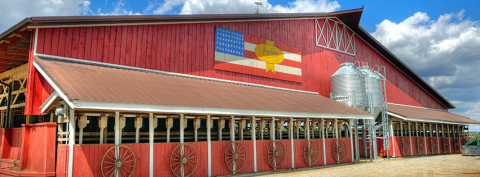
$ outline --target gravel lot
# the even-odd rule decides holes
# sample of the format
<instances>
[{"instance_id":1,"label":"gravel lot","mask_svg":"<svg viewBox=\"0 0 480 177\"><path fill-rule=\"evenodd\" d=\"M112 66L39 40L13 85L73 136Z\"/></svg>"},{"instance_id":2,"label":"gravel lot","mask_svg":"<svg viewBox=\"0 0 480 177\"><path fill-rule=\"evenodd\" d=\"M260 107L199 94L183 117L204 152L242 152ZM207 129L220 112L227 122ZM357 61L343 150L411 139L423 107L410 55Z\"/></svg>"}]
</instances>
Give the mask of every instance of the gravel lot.
<instances>
[{"instance_id":1,"label":"gravel lot","mask_svg":"<svg viewBox=\"0 0 480 177\"><path fill-rule=\"evenodd\" d=\"M322 176L392 176L480 176L480 157L466 156L462 156L458 154L451 155L447 155L421 156L401 158L392 158L389 160L379 160L372 163L368 162L363 162L329 166L306 168L291 170L285 170L273 172L265 172L242 175L243 176L260 176L262 175L270 177L291 176L313 177Z\"/></svg>"}]
</instances>

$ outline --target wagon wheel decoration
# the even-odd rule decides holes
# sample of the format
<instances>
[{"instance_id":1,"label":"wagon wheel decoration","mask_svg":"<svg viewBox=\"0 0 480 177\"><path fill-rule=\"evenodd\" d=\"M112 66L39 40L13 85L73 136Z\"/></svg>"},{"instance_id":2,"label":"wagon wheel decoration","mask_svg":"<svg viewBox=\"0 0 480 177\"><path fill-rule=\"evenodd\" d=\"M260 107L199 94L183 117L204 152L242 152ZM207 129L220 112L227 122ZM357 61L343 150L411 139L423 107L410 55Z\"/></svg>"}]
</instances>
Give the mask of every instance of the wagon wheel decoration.
<instances>
[{"instance_id":1,"label":"wagon wheel decoration","mask_svg":"<svg viewBox=\"0 0 480 177\"><path fill-rule=\"evenodd\" d=\"M443 139L443 149L444 153L448 153L447 152L448 148L447 150L448 144L448 140L445 136Z\"/></svg>"},{"instance_id":2,"label":"wagon wheel decoration","mask_svg":"<svg viewBox=\"0 0 480 177\"><path fill-rule=\"evenodd\" d=\"M135 156L133 152L129 147L122 145L117 145L108 149L104 155L101 162L101 169L102 175L103 177L108 176L117 176L128 177L132 176L133 173L135 169L136 160Z\"/></svg>"},{"instance_id":3,"label":"wagon wheel decoration","mask_svg":"<svg viewBox=\"0 0 480 177\"><path fill-rule=\"evenodd\" d=\"M305 144L303 150L303 154L304 160L306 163L310 165L314 164L318 161L319 157L319 147L316 141L312 140L308 140Z\"/></svg>"},{"instance_id":4,"label":"wagon wheel decoration","mask_svg":"<svg viewBox=\"0 0 480 177\"><path fill-rule=\"evenodd\" d=\"M337 139L333 144L333 151L332 151L334 159L338 162L342 162L345 159L346 155L346 146L343 140L339 139Z\"/></svg>"},{"instance_id":5,"label":"wagon wheel decoration","mask_svg":"<svg viewBox=\"0 0 480 177\"><path fill-rule=\"evenodd\" d=\"M423 148L424 144L423 146L424 140L423 142L423 137L418 137L417 140L416 144L417 146L417 151L419 155L422 155L424 149Z\"/></svg>"},{"instance_id":6,"label":"wagon wheel decoration","mask_svg":"<svg viewBox=\"0 0 480 177\"><path fill-rule=\"evenodd\" d=\"M437 139L432 137L430 141L431 145L430 143L430 146L432 153L433 154L437 152Z\"/></svg>"},{"instance_id":7,"label":"wagon wheel decoration","mask_svg":"<svg viewBox=\"0 0 480 177\"><path fill-rule=\"evenodd\" d=\"M267 152L267 158L269 165L275 169L279 167L283 164L285 157L285 149L283 143L279 141L272 141L268 147Z\"/></svg>"},{"instance_id":8,"label":"wagon wheel decoration","mask_svg":"<svg viewBox=\"0 0 480 177\"><path fill-rule=\"evenodd\" d=\"M170 163L169 161L170 168L173 174L178 177L183 176L187 177L193 174L196 169L198 162L198 158L197 153L194 147L189 144L182 143L182 144L177 145L173 150L170 157Z\"/></svg>"},{"instance_id":9,"label":"wagon wheel decoration","mask_svg":"<svg viewBox=\"0 0 480 177\"><path fill-rule=\"evenodd\" d=\"M459 141L458 138L454 138L454 142L453 140L454 146L454 152L456 152L457 153L459 149L458 144Z\"/></svg>"},{"instance_id":10,"label":"wagon wheel decoration","mask_svg":"<svg viewBox=\"0 0 480 177\"><path fill-rule=\"evenodd\" d=\"M229 170L233 172L237 172L239 171L245 166L247 157L246 150L244 146L241 142L231 141L228 145L225 150L224 155L224 161L226 166Z\"/></svg>"},{"instance_id":11,"label":"wagon wheel decoration","mask_svg":"<svg viewBox=\"0 0 480 177\"><path fill-rule=\"evenodd\" d=\"M410 149L409 146L410 148L409 144L409 140L408 137L402 137L401 144L401 153L405 156L406 156Z\"/></svg>"}]
</instances>

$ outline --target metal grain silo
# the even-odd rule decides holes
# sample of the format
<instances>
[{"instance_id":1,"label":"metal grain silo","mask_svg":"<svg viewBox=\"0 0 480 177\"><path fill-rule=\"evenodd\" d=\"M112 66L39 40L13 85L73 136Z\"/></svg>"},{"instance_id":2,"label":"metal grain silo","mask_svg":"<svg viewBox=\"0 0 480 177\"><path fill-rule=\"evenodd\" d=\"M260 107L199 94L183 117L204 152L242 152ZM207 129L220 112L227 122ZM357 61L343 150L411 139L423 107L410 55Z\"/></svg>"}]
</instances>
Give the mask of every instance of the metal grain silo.
<instances>
[{"instance_id":1,"label":"metal grain silo","mask_svg":"<svg viewBox=\"0 0 480 177\"><path fill-rule=\"evenodd\" d=\"M331 77L331 98L336 101L340 102L349 106L355 106L360 109L363 109L364 104L363 103L363 97L364 91L363 93L362 87L364 84L361 78L361 73L355 69L353 63L342 63L340 69L335 72Z\"/></svg>"},{"instance_id":2,"label":"metal grain silo","mask_svg":"<svg viewBox=\"0 0 480 177\"><path fill-rule=\"evenodd\" d=\"M367 93L371 93L372 97L371 100L373 103L372 107L382 107L383 103L382 89L381 80L380 76L375 73L371 70L369 66L359 66L361 67L357 67L357 70L365 76L365 86L367 89Z\"/></svg>"}]
</instances>

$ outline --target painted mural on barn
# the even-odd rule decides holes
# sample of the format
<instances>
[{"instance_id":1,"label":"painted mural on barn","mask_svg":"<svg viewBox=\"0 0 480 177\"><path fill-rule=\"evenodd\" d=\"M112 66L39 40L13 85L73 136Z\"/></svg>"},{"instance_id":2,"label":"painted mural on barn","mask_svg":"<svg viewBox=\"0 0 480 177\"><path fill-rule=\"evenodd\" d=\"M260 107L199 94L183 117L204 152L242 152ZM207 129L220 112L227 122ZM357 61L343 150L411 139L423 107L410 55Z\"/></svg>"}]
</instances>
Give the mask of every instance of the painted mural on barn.
<instances>
[{"instance_id":1,"label":"painted mural on barn","mask_svg":"<svg viewBox=\"0 0 480 177\"><path fill-rule=\"evenodd\" d=\"M220 70L246 74L265 77L301 83L302 79L301 56L300 49L275 42L267 39L263 39L226 29L216 27L215 34L215 69Z\"/></svg>"}]
</instances>

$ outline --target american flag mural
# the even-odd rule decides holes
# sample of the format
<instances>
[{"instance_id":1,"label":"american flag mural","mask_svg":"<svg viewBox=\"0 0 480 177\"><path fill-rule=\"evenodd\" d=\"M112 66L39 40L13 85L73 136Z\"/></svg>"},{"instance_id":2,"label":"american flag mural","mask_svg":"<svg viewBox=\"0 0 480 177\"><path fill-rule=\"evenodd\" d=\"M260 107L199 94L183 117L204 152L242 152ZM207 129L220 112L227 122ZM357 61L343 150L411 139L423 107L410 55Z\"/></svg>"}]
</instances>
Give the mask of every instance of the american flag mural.
<instances>
[{"instance_id":1,"label":"american flag mural","mask_svg":"<svg viewBox=\"0 0 480 177\"><path fill-rule=\"evenodd\" d=\"M297 48L281 44L276 42L247 35L233 31L217 27L216 26L215 45L215 69L259 76L284 80L301 83L302 79L301 58L300 50Z\"/></svg>"}]
</instances>

